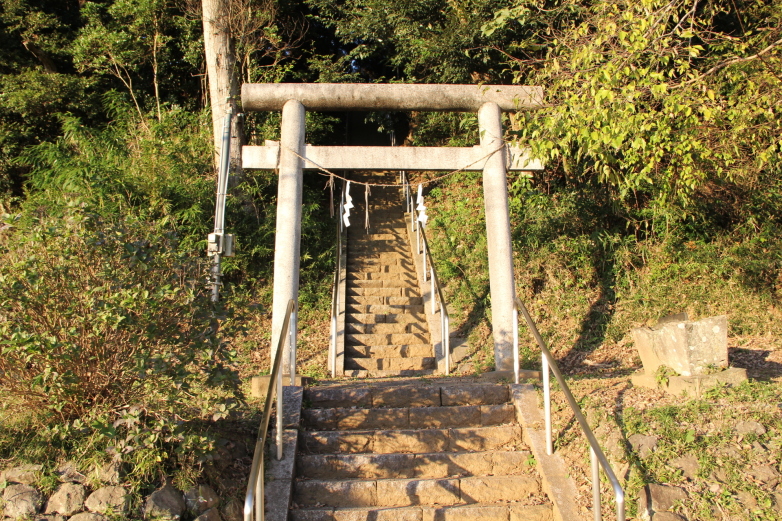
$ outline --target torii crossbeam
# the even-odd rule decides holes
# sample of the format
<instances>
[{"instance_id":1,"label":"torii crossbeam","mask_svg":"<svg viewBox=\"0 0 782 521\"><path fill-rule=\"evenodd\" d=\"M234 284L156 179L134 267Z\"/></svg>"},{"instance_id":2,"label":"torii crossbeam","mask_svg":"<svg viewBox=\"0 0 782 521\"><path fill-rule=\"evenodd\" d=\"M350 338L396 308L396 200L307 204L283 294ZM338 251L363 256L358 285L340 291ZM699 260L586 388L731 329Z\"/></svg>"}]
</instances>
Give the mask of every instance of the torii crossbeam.
<instances>
[{"instance_id":1,"label":"torii crossbeam","mask_svg":"<svg viewBox=\"0 0 782 521\"><path fill-rule=\"evenodd\" d=\"M287 304L290 299L298 301L303 169L366 170L482 170L486 221L496 370L513 370L512 336L515 289L506 175L507 170L541 170L541 162L529 160L525 150L504 145L501 112L536 109L543 105L542 87L484 85L378 84L245 84L242 88L242 106L245 111L282 111L281 141L263 146L244 146L242 154L244 168L279 169L275 251L272 338L277 338L281 330ZM461 148L439 147L320 147L305 145L305 110L330 111L430 111L478 112L480 146ZM290 368L288 346L283 356L283 367Z\"/></svg>"}]
</instances>

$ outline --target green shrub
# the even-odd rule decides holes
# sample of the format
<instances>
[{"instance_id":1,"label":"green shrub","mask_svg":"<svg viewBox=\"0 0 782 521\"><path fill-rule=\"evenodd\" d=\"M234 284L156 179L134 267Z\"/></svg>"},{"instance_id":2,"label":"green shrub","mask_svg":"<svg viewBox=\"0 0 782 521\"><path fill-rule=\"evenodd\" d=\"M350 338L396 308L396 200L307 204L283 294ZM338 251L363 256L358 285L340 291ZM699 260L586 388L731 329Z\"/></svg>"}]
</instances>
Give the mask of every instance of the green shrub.
<instances>
[{"instance_id":1,"label":"green shrub","mask_svg":"<svg viewBox=\"0 0 782 521\"><path fill-rule=\"evenodd\" d=\"M209 388L231 381L223 367L229 355L218 342L214 312L206 291L204 265L178 250L176 236L160 233L144 221L103 219L73 207L58 221L41 220L26 230L3 237L0 271L0 390L15 403L44 417L68 421L109 416L123 407L135 407L154 417L188 409L193 418L217 408L217 395L210 399Z\"/></svg>"}]
</instances>

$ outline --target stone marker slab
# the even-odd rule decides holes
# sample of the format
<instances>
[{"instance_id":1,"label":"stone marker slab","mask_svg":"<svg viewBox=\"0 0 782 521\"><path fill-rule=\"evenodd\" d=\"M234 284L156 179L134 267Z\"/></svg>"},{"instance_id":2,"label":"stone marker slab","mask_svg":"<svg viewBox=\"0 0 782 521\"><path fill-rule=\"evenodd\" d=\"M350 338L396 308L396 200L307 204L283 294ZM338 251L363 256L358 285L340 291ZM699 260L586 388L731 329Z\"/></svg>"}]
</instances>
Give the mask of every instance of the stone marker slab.
<instances>
[{"instance_id":1,"label":"stone marker slab","mask_svg":"<svg viewBox=\"0 0 782 521\"><path fill-rule=\"evenodd\" d=\"M716 368L726 368L728 364L727 337L727 316L714 316L697 321L679 320L668 321L664 319L652 328L636 328L632 331L636 347L641 358L645 373L653 376L661 365L668 366L682 376L703 375Z\"/></svg>"}]
</instances>

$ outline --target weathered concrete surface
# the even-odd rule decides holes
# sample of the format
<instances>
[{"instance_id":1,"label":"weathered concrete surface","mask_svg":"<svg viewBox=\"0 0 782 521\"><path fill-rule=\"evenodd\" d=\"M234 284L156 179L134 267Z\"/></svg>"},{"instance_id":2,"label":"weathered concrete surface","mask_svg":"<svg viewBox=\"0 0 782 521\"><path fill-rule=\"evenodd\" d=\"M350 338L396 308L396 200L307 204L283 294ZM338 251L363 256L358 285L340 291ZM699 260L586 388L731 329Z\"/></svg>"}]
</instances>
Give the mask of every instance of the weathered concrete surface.
<instances>
[{"instance_id":1,"label":"weathered concrete surface","mask_svg":"<svg viewBox=\"0 0 782 521\"><path fill-rule=\"evenodd\" d=\"M490 277L491 309L491 319L494 342L495 367L497 371L513 370L513 306L515 295L515 289L507 187L506 162L503 154L495 153L486 161L483 173L484 202ZM483 104L478 112L481 145L486 154L495 150L503 143L503 134L500 107L495 103L490 102Z\"/></svg>"},{"instance_id":2,"label":"weathered concrete surface","mask_svg":"<svg viewBox=\"0 0 782 521\"><path fill-rule=\"evenodd\" d=\"M296 456L298 447L298 429L303 393L303 387L288 386L283 388L283 395L285 399L284 416L284 426L294 427L283 430L283 457L280 461L276 459L276 449L270 444L266 457L268 462L267 466L264 495L265 503L266 519L270 521L286 521L292 495ZM270 439L276 439L276 432L270 432Z\"/></svg>"},{"instance_id":3,"label":"weathered concrete surface","mask_svg":"<svg viewBox=\"0 0 782 521\"><path fill-rule=\"evenodd\" d=\"M487 152L480 147L367 147L321 146L306 145L302 155L305 159L303 169L356 170L392 171L406 170L449 171L461 169L465 171L482 171L487 160ZM245 169L275 170L280 158L280 146L268 141L266 146L243 146L242 151L242 164ZM530 159L528 149L506 146L502 152L509 171L534 171L543 169L542 161Z\"/></svg>"},{"instance_id":4,"label":"weathered concrete surface","mask_svg":"<svg viewBox=\"0 0 782 521\"><path fill-rule=\"evenodd\" d=\"M268 375L260 375L251 377L251 396L262 400L266 398L270 376ZM294 377L295 387L302 387L308 385L312 382L312 378L298 374ZM283 382L284 393L290 382L290 376L288 375ZM286 395L285 399L288 399Z\"/></svg>"},{"instance_id":5,"label":"weathered concrete surface","mask_svg":"<svg viewBox=\"0 0 782 521\"><path fill-rule=\"evenodd\" d=\"M477 111L486 101L495 103L504 111L538 108L543 104L543 87L528 86L413 84L341 84L318 83L304 84L282 83L264 83L260 84L243 84L242 89L242 106L244 111L265 111L280 110L288 100L298 100L309 110L336 111L354 110L439 111Z\"/></svg>"},{"instance_id":6,"label":"weathered concrete surface","mask_svg":"<svg viewBox=\"0 0 782 521\"><path fill-rule=\"evenodd\" d=\"M641 358L645 373L653 376L661 365L668 366L682 376L703 375L716 368L725 368L728 364L727 339L727 316L715 316L696 321L681 320L669 321L662 321L653 328L637 328L633 330L635 345Z\"/></svg>"},{"instance_id":7,"label":"weathered concrete surface","mask_svg":"<svg viewBox=\"0 0 782 521\"><path fill-rule=\"evenodd\" d=\"M537 393L533 385L529 384L511 385L511 391L518 418L524 434L524 439L534 454L538 470L542 477L542 486L554 506L553 511L554 519L558 521L571 521L587 518L579 512L575 500L578 494L574 480L568 475L568 471L562 458L558 454L548 455L546 449L545 431L543 414L537 407Z\"/></svg>"},{"instance_id":8,"label":"weathered concrete surface","mask_svg":"<svg viewBox=\"0 0 782 521\"><path fill-rule=\"evenodd\" d=\"M298 303L303 178L302 161L290 150L303 153L305 134L305 110L302 104L297 101L288 101L282 110L281 139L282 146L280 155L276 223L273 291L272 342L272 361L277 351L277 344L282 328L288 303L291 299ZM282 374L290 374L290 342L285 341L282 362ZM293 322L290 327L295 329L297 323Z\"/></svg>"},{"instance_id":9,"label":"weathered concrete surface","mask_svg":"<svg viewBox=\"0 0 782 521\"><path fill-rule=\"evenodd\" d=\"M686 395L690 397L699 397L707 390L719 385L737 385L747 380L746 369L730 367L722 371L707 375L681 376L669 376L666 384L659 384L655 376L640 371L631 376L631 382L636 386L655 389L661 388L674 395Z\"/></svg>"}]
</instances>

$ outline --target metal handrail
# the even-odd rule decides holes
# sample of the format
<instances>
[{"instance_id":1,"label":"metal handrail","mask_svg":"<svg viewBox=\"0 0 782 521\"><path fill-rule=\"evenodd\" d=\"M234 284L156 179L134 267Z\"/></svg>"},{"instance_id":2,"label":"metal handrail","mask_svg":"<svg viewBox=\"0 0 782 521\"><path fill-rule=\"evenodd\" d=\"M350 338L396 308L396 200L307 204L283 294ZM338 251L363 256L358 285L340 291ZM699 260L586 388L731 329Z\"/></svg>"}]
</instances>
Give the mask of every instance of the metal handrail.
<instances>
[{"instance_id":1,"label":"metal handrail","mask_svg":"<svg viewBox=\"0 0 782 521\"><path fill-rule=\"evenodd\" d=\"M590 453L593 487L593 511L595 521L602 520L601 509L599 469L601 465L612 486L616 500L616 513L617 521L625 521L625 494L612 468L593 433L588 423L565 381L552 354L547 347L528 311L517 296L514 300L514 327L513 332L514 348L515 382L519 384L518 310L522 313L529 328L541 350L542 356L542 374L544 389L544 404L547 450L548 455L553 455L549 367L553 373L590 446Z\"/></svg>"},{"instance_id":2,"label":"metal handrail","mask_svg":"<svg viewBox=\"0 0 782 521\"><path fill-rule=\"evenodd\" d=\"M344 228L342 216L344 209L344 181L343 183L343 190L340 195L339 212L337 216L336 231L336 261L333 282L331 318L331 338L330 349L331 371L332 377L337 377L337 322L339 311L339 295L341 263L342 241L342 233Z\"/></svg>"},{"instance_id":3,"label":"metal handrail","mask_svg":"<svg viewBox=\"0 0 782 521\"><path fill-rule=\"evenodd\" d=\"M405 173L401 171L401 178L403 185L405 199L408 213L412 213L412 223L413 229L416 233L416 254L423 254L423 272L424 282L427 282L427 257L429 261L432 301L432 314L436 314L436 299L440 302L441 336L445 362L445 375L450 375L450 318L445 300L425 233L424 228L418 220L418 213L413 204L410 186ZM423 252L420 250L423 245Z\"/></svg>"},{"instance_id":4,"label":"metal handrail","mask_svg":"<svg viewBox=\"0 0 782 521\"><path fill-rule=\"evenodd\" d=\"M265 520L264 489L264 450L271 413L272 398L276 387L277 393L277 460L282 459L282 424L283 402L282 377L280 370L285 339L292 331L290 325L296 312L296 302L291 299L288 304L272 367L257 441L255 447L244 507L244 521L253 521L253 510L257 521ZM293 349L291 355L291 367L295 376L295 357ZM291 342L295 338L291 335Z\"/></svg>"}]
</instances>

